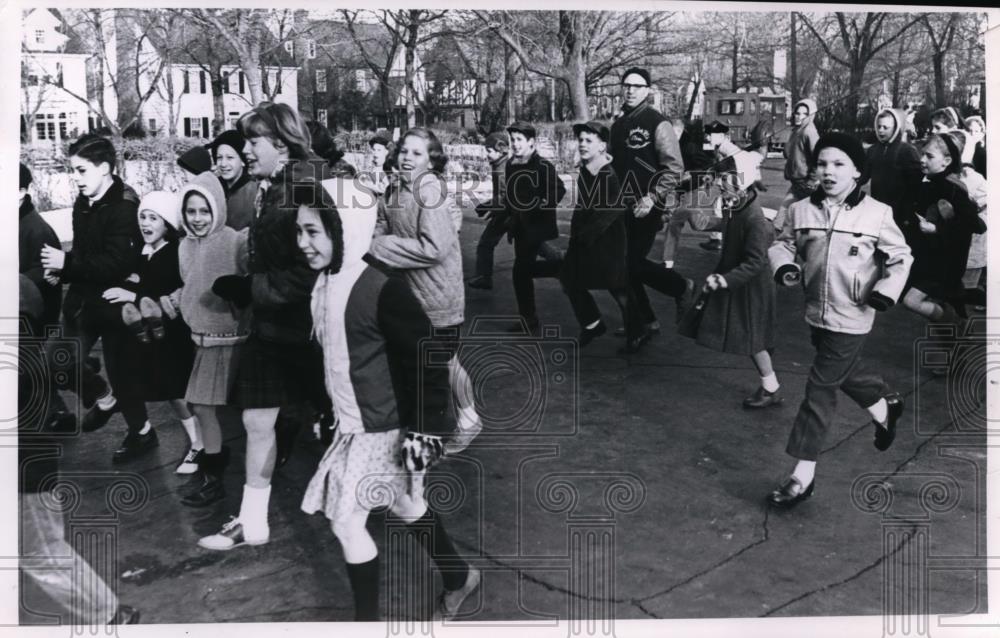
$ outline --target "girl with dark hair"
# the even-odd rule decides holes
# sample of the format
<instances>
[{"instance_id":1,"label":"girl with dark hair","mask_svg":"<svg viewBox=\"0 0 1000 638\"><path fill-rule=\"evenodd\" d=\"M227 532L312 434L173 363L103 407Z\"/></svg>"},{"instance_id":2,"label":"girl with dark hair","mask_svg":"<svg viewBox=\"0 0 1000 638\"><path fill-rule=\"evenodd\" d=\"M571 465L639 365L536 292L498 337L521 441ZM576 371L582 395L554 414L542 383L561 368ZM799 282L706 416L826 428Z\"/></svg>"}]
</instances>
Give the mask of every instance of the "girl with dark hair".
<instances>
[{"instance_id":1,"label":"girl with dark hair","mask_svg":"<svg viewBox=\"0 0 1000 638\"><path fill-rule=\"evenodd\" d=\"M85 134L71 144L68 153L73 176L79 191L72 213L73 247L68 253L51 246L41 248L41 262L48 284L70 283L63 304L63 337L79 340L79 358L86 358L98 338L102 339L108 377L113 387L119 378L119 356L128 343L128 335L121 323L118 309L112 308L102 297L102 292L109 287L117 285L134 272L142 242L137 220L138 195L115 174L116 150L109 140L94 134ZM63 389L80 387L83 406L91 409L83 419L82 430L92 431L104 426L114 413L125 408L118 404L107 383L90 367L73 358L68 361L51 360L52 370L66 383L60 384ZM131 433L120 450L133 449L152 443L152 439ZM125 413L126 421L141 428L144 418L138 410L134 413Z\"/></svg>"},{"instance_id":2,"label":"girl with dark hair","mask_svg":"<svg viewBox=\"0 0 1000 638\"><path fill-rule=\"evenodd\" d=\"M413 534L436 563L445 585L434 615L437 620L454 618L466 598L479 586L480 576L458 553L439 516L432 513L424 499L423 477L428 467L440 458L445 435L451 430L447 410L447 380L437 366L422 366L420 343L431 332L431 321L405 281L368 266L364 260L376 223L375 206L358 205L369 198L350 181L335 179L316 186L316 195L304 200L297 213L298 245L312 269L321 273L313 290L311 306L316 336L323 348L325 384L341 423L305 492L301 508L308 513L324 512L342 548L354 596L356 622L379 620L379 559L376 545L366 526L371 509L386 506L408 535Z\"/></svg>"},{"instance_id":3,"label":"girl with dark hair","mask_svg":"<svg viewBox=\"0 0 1000 638\"><path fill-rule=\"evenodd\" d=\"M174 194L164 191L152 191L143 197L138 210L138 220L144 243L136 271L122 285L104 290L103 298L113 304L120 304L121 319L141 343L128 345L126 352L130 370L124 377L128 382L119 387L119 397L124 403L138 399L142 409L144 423L138 435L144 436L153 432L143 403L167 401L182 424L190 442L190 448L175 471L179 474L191 474L197 470L196 460L202 448L199 425L183 398L193 362L194 351L188 327L173 310L171 295L176 299L182 285L179 270L178 246L179 240L179 202ZM128 392L137 395L125 397Z\"/></svg>"},{"instance_id":4,"label":"girl with dark hair","mask_svg":"<svg viewBox=\"0 0 1000 638\"><path fill-rule=\"evenodd\" d=\"M321 355L311 342L312 321L308 301L317 276L296 244L295 206L291 203L296 190L311 192L312 184L328 177L328 167L311 152L311 135L299 115L286 104L263 103L242 116L237 127L248 141L244 149L250 174L260 181L248 238L248 275L220 276L211 287L217 296L242 308L249 306L253 313L250 334L241 351L236 382L231 401L242 410L242 420L247 433L246 456L246 480L239 516L223 526L219 533L202 538L198 544L206 549L227 550L244 545L257 545L269 542L268 512L271 482L277 459L276 423L280 409L300 406L308 401L318 408L327 402L321 395Z\"/></svg>"},{"instance_id":5,"label":"girl with dark hair","mask_svg":"<svg viewBox=\"0 0 1000 638\"><path fill-rule=\"evenodd\" d=\"M462 438L465 445L482 427L474 404L471 380L458 359L460 329L464 319L464 292L461 248L448 201L446 184L441 174L447 162L440 141L427 129L411 129L404 136L399 147L399 176L386 195L370 250L373 257L391 267L401 269L436 331L436 338L444 340L452 354L449 366L459 417L459 426L467 436Z\"/></svg>"},{"instance_id":6,"label":"girl with dark hair","mask_svg":"<svg viewBox=\"0 0 1000 638\"><path fill-rule=\"evenodd\" d=\"M965 314L963 278L966 268L973 234L983 233L987 229L961 178L962 148L952 133L932 134L923 146L920 161L924 177L910 209L920 233L914 233L913 246L914 261L903 303L909 310L935 322L957 323Z\"/></svg>"},{"instance_id":7,"label":"girl with dark hair","mask_svg":"<svg viewBox=\"0 0 1000 638\"><path fill-rule=\"evenodd\" d=\"M243 152L246 142L244 137L238 130L226 130L206 146L211 153L215 173L219 178L226 195L227 213L227 225L238 231L248 227L254 211L254 203L258 186L257 181L251 177L246 168L247 160Z\"/></svg>"}]
</instances>

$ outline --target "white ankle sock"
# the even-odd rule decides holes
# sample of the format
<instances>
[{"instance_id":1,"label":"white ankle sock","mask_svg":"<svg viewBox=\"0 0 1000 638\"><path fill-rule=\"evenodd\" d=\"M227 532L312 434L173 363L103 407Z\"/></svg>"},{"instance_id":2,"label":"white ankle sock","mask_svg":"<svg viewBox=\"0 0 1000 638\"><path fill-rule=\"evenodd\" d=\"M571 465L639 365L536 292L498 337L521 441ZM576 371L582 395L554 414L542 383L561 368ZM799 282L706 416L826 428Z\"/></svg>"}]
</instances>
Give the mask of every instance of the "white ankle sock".
<instances>
[{"instance_id":1,"label":"white ankle sock","mask_svg":"<svg viewBox=\"0 0 1000 638\"><path fill-rule=\"evenodd\" d=\"M665 259L664 264L664 265L666 269L672 269L674 266L674 261L672 260L666 261Z\"/></svg>"},{"instance_id":2,"label":"white ankle sock","mask_svg":"<svg viewBox=\"0 0 1000 638\"><path fill-rule=\"evenodd\" d=\"M600 323L600 319L599 319L584 327L586 328L584 329L591 330L597 327Z\"/></svg>"},{"instance_id":3,"label":"white ankle sock","mask_svg":"<svg viewBox=\"0 0 1000 638\"><path fill-rule=\"evenodd\" d=\"M113 394L109 391L107 394L99 398L96 402L98 408L103 411L108 411L112 409L116 404L116 399Z\"/></svg>"},{"instance_id":4,"label":"white ankle sock","mask_svg":"<svg viewBox=\"0 0 1000 638\"><path fill-rule=\"evenodd\" d=\"M243 526L245 536L254 539L269 537L269 528L267 518L269 500L271 485L261 488L256 488L245 484L239 516L239 519Z\"/></svg>"},{"instance_id":5,"label":"white ankle sock","mask_svg":"<svg viewBox=\"0 0 1000 638\"><path fill-rule=\"evenodd\" d=\"M196 416L192 416L181 420L182 425L191 442L191 449L200 450L204 448L200 435L200 427Z\"/></svg>"},{"instance_id":6,"label":"white ankle sock","mask_svg":"<svg viewBox=\"0 0 1000 638\"><path fill-rule=\"evenodd\" d=\"M151 430L152 428L151 423L147 420L144 424L143 428L139 431L139 435L144 435L148 434Z\"/></svg>"},{"instance_id":7,"label":"white ankle sock","mask_svg":"<svg viewBox=\"0 0 1000 638\"><path fill-rule=\"evenodd\" d=\"M881 425L886 423L887 419L887 401L883 398L873 405L867 408L867 410L875 421Z\"/></svg>"},{"instance_id":8,"label":"white ankle sock","mask_svg":"<svg viewBox=\"0 0 1000 638\"><path fill-rule=\"evenodd\" d=\"M816 461L799 460L792 474L804 487L808 487L814 479L816 463Z\"/></svg>"},{"instance_id":9,"label":"white ankle sock","mask_svg":"<svg viewBox=\"0 0 1000 638\"><path fill-rule=\"evenodd\" d=\"M772 372L770 375L764 376L761 377L761 383L763 388L768 392L773 393L777 391L780 386L777 380L776 374Z\"/></svg>"}]
</instances>

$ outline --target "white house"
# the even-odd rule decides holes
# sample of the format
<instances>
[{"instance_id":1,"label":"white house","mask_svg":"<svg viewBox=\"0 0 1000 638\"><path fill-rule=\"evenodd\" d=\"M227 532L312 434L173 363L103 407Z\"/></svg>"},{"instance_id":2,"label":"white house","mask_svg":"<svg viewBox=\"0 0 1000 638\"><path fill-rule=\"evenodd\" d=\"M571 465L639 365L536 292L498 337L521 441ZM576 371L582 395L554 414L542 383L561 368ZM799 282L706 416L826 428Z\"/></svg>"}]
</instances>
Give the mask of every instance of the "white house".
<instances>
[{"instance_id":1,"label":"white house","mask_svg":"<svg viewBox=\"0 0 1000 638\"><path fill-rule=\"evenodd\" d=\"M48 141L57 143L89 130L88 119L90 109L87 103L79 98L87 99L87 61L91 56L85 53L70 53L65 50L69 38L58 30L62 22L47 9L34 9L23 18L22 57L22 77L20 103L21 115L34 120L29 136L31 142Z\"/></svg>"},{"instance_id":2,"label":"white house","mask_svg":"<svg viewBox=\"0 0 1000 638\"><path fill-rule=\"evenodd\" d=\"M148 134L168 133L170 121L174 121L178 135L207 138L212 136L211 123L215 117L210 74L198 64L174 64L163 71L156 90L142 107L143 124ZM243 73L237 66L224 66L222 70L225 78L223 100L226 128L233 128L237 119L252 107L250 91ZM268 76L268 85L276 92L272 101L288 104L294 109L298 109L298 67L271 66L264 69ZM147 83L142 85L144 90L152 78L145 78Z\"/></svg>"}]
</instances>

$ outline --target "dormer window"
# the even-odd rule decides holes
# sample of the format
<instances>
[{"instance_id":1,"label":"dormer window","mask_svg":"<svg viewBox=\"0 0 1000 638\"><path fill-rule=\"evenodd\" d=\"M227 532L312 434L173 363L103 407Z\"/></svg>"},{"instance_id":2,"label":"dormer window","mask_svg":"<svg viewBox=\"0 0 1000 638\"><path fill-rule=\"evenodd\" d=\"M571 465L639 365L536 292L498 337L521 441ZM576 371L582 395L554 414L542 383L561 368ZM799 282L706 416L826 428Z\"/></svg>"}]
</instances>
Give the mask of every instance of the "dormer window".
<instances>
[{"instance_id":1,"label":"dormer window","mask_svg":"<svg viewBox=\"0 0 1000 638\"><path fill-rule=\"evenodd\" d=\"M45 31L41 29L36 29L34 33L35 44L44 44L45 40Z\"/></svg>"}]
</instances>

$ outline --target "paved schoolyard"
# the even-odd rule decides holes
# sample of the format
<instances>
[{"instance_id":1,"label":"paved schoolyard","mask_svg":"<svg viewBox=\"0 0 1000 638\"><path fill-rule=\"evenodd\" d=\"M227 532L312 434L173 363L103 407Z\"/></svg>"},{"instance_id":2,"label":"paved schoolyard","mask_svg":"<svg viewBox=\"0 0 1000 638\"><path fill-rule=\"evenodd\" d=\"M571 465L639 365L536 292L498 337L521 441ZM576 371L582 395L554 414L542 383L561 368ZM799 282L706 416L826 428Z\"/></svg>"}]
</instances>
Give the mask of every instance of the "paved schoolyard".
<instances>
[{"instance_id":1,"label":"paved schoolyard","mask_svg":"<svg viewBox=\"0 0 1000 638\"><path fill-rule=\"evenodd\" d=\"M985 359L973 340L959 350L951 377L935 377L913 363L925 353L941 353L940 340L926 340L924 322L898 308L879 317L864 353L908 403L895 446L883 454L874 450L868 415L844 397L818 466L815 496L790 512L769 511L763 499L792 467L783 450L812 358L800 289L779 290L778 345L774 360L786 400L783 406L760 412L743 411L740 403L758 384L750 359L707 351L673 332L673 301L650 293L664 329L639 355L617 356L619 341L609 333L580 352L570 340L576 333L570 306L553 279L535 282L542 323L554 327L538 340L491 336L491 318L512 313L511 248L504 242L497 252L497 287L491 292L467 291L467 328L479 320L463 354L475 379L488 430L473 448L441 465L429 491L459 545L484 572L481 594L465 605L471 621L544 620L551 617L688 618L881 614L884 585L899 605L889 610L914 612L918 593L905 591L895 573L930 585L929 608L934 613L986 610L985 552ZM236 453L227 479L228 501L205 511L181 507L174 491L184 482L172 470L187 448L183 431L163 404L151 411L162 442L156 453L122 468L112 468L109 455L125 428L118 415L103 431L66 440L64 467L85 490L73 524L83 524L105 509L107 487L118 479L140 486L140 502L114 521L120 598L142 609L144 623L339 621L352 619L351 594L338 545L322 515L308 516L299 511L300 496L323 450L304 432L288 465L273 479L270 544L216 554L196 547L197 537L213 531L239 508L244 434L234 414L224 421L225 436ZM380 546L391 587L383 597L393 617L426 615L434 599L420 583L440 584L407 544L401 550L379 514L368 525ZM702 280L718 257L697 247L704 233L686 233L676 263L685 274ZM462 240L466 272L471 272L481 222L467 211ZM786 189L769 161L763 204L775 207ZM610 297L596 295L611 327L621 323Z\"/></svg>"}]
</instances>

